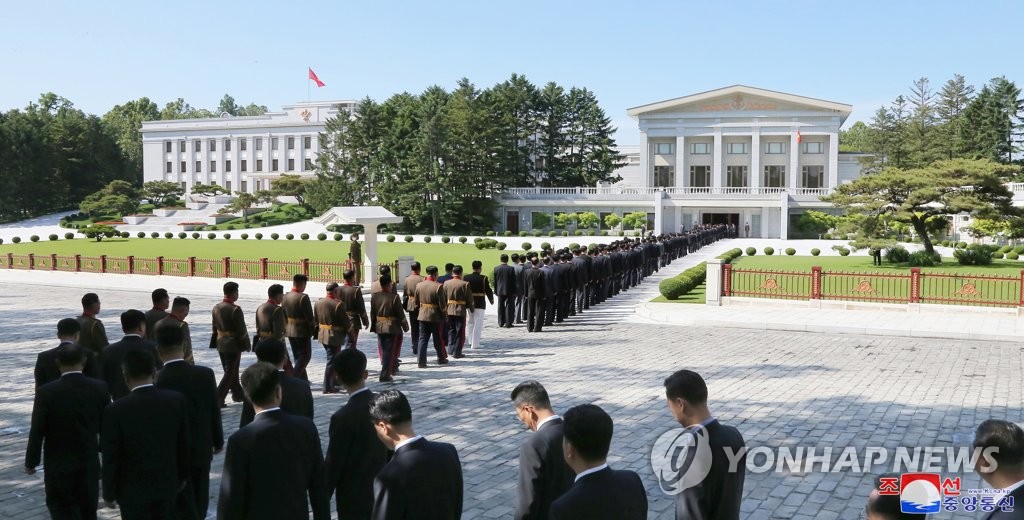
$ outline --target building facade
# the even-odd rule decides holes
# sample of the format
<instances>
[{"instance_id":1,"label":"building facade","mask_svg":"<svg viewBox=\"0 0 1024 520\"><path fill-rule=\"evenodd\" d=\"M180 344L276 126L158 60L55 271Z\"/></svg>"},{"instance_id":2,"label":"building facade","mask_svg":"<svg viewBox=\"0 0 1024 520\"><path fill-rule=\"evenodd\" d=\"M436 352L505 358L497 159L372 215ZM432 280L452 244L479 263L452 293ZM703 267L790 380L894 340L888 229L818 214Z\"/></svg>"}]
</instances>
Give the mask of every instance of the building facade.
<instances>
[{"instance_id":1,"label":"building facade","mask_svg":"<svg viewBox=\"0 0 1024 520\"><path fill-rule=\"evenodd\" d=\"M853 109L850 105L738 85L628 109L628 113L638 124L642 141L637 148L621 147L627 163L616 172L623 180L614 185L583 188L513 188L503 196L501 220L506 230L532 229L533 213L593 211L603 218L608 213L647 212L651 228L657 232L671 232L701 224L734 224L742 237L788 238L791 224L805 210L832 208L819 199L837 186L861 175L860 154L840 154L838 143L839 130Z\"/></svg>"},{"instance_id":2,"label":"building facade","mask_svg":"<svg viewBox=\"0 0 1024 520\"><path fill-rule=\"evenodd\" d=\"M352 113L356 101L323 101L302 103L284 106L282 111L256 116L232 116L225 114L218 118L148 121L142 124L144 181L169 181L178 183L188 192L195 183L220 185L231 193L269 189L271 181L283 174L312 176L319 147L319 134L324 131L326 121L343 110Z\"/></svg>"}]
</instances>

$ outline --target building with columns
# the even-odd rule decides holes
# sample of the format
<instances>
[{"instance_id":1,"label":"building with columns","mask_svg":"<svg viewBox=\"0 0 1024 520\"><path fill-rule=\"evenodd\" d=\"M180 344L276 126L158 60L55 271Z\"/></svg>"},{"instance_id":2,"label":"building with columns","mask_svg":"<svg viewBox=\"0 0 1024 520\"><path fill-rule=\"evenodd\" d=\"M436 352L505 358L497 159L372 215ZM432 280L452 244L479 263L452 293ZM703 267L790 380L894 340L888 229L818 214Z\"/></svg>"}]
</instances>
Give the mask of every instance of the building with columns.
<instances>
[{"instance_id":1,"label":"building with columns","mask_svg":"<svg viewBox=\"0 0 1024 520\"><path fill-rule=\"evenodd\" d=\"M737 85L631 108L627 113L638 123L642 141L637 149L621 148L627 163L616 172L623 180L614 185L589 188L514 188L503 196L502 222L508 230L530 229L533 212L590 211L600 214L645 211L655 232L670 232L700 224L724 223L736 225L741 237L789 238L791 222L808 209L823 210L832 206L819 200L837 186L861 175L860 154L839 153L838 132L852 111L851 105Z\"/></svg>"}]
</instances>

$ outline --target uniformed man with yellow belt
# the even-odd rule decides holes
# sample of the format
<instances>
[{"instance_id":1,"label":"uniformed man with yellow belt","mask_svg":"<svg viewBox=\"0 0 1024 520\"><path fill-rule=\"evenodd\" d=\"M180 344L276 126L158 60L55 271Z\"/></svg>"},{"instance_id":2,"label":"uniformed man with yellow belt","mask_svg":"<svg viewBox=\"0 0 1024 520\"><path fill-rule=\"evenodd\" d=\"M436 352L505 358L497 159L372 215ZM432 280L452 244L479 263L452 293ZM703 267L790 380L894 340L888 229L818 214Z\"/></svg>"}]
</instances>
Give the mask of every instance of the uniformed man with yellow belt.
<instances>
[{"instance_id":1,"label":"uniformed man with yellow belt","mask_svg":"<svg viewBox=\"0 0 1024 520\"><path fill-rule=\"evenodd\" d=\"M361 289L356 283L356 275L354 270L346 270L344 274L344 284L339 287L339 298L342 302L344 306L351 324L345 344L345 348L356 348L359 332L363 328L369 328L369 322Z\"/></svg>"},{"instance_id":2,"label":"uniformed man with yellow belt","mask_svg":"<svg viewBox=\"0 0 1024 520\"><path fill-rule=\"evenodd\" d=\"M257 342L266 339L280 340L283 344L286 324L286 314L280 305L283 299L284 290L282 284L273 284L268 289L268 300L258 307L256 313L256 325L257 333L254 339L254 347ZM294 371L286 352L283 369L288 375L292 375Z\"/></svg>"},{"instance_id":3,"label":"uniformed man with yellow belt","mask_svg":"<svg viewBox=\"0 0 1024 520\"><path fill-rule=\"evenodd\" d=\"M392 376L397 365L404 332L409 330L409 326L404 309L398 296L392 291L393 286L390 274L382 274L379 279L381 291L371 296L370 310L371 330L377 334L378 340L379 357L381 362L380 382L392 382Z\"/></svg>"},{"instance_id":4,"label":"uniformed man with yellow belt","mask_svg":"<svg viewBox=\"0 0 1024 520\"><path fill-rule=\"evenodd\" d=\"M233 402L244 402L244 393L239 380L239 366L242 353L251 350L251 344L242 309L234 303L238 300L238 284L234 282L226 282L223 287L224 299L213 307L212 314L213 333L215 340L213 345L218 351L224 373L217 389L219 402L224 408L227 395L231 393Z\"/></svg>"},{"instance_id":5,"label":"uniformed man with yellow belt","mask_svg":"<svg viewBox=\"0 0 1024 520\"><path fill-rule=\"evenodd\" d=\"M318 300L314 307L314 313L318 326L318 339L326 350L327 362L325 372L323 394L337 393L331 368L334 357L339 351L347 336L350 324L344 304L339 297L340 292L338 283L332 282L326 286L326 297Z\"/></svg>"},{"instance_id":6,"label":"uniformed man with yellow belt","mask_svg":"<svg viewBox=\"0 0 1024 520\"><path fill-rule=\"evenodd\" d=\"M415 298L419 309L417 318L420 326L419 343L417 347L418 368L426 368L427 346L428 340L432 337L439 364L443 365L449 363L441 335L442 325L444 318L444 311L447 305L446 297L442 287L436 280L438 271L437 266L427 266L427 278L417 284L415 290Z\"/></svg>"},{"instance_id":7,"label":"uniformed man with yellow belt","mask_svg":"<svg viewBox=\"0 0 1024 520\"><path fill-rule=\"evenodd\" d=\"M309 381L306 369L311 359L311 350L312 338L317 336L316 322L309 296L304 292L309 278L302 274L296 274L293 278L293 287L283 298L281 304L286 316L285 334L288 338L294 358L294 366L292 375L305 381Z\"/></svg>"},{"instance_id":8,"label":"uniformed man with yellow belt","mask_svg":"<svg viewBox=\"0 0 1024 520\"><path fill-rule=\"evenodd\" d=\"M195 365L190 330L188 323L183 320L189 315L190 309L190 302L187 298L181 297L175 297L170 308L171 312L164 318L156 322L153 333L157 333L164 328L170 327L181 329L183 350L183 358L187 363Z\"/></svg>"},{"instance_id":9,"label":"uniformed man with yellow belt","mask_svg":"<svg viewBox=\"0 0 1024 520\"><path fill-rule=\"evenodd\" d=\"M98 295L94 293L86 293L81 300L83 310L82 314L77 319L81 327L78 344L92 352L95 355L99 355L105 347L109 344L103 323L95 317L100 311L101 306Z\"/></svg>"},{"instance_id":10,"label":"uniformed man with yellow belt","mask_svg":"<svg viewBox=\"0 0 1024 520\"><path fill-rule=\"evenodd\" d=\"M465 357L463 353L467 312L473 312L474 306L474 301L470 284L462 279L463 269L462 265L454 265L452 272L452 277L444 282L443 289L446 299L446 325L448 341L447 342L448 354L457 359Z\"/></svg>"}]
</instances>

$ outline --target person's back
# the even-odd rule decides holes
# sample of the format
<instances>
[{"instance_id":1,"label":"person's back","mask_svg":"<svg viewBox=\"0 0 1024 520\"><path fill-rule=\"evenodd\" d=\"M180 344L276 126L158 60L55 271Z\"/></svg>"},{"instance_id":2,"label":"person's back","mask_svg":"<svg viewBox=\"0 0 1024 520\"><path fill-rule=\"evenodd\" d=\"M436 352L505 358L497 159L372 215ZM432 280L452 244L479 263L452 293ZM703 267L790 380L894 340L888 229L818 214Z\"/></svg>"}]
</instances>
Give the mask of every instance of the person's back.
<instances>
[{"instance_id":1,"label":"person's back","mask_svg":"<svg viewBox=\"0 0 1024 520\"><path fill-rule=\"evenodd\" d=\"M614 470L606 467L593 473L581 475L575 484L559 498L552 503L550 515L551 520L567 519L607 520L645 520L647 516L646 491L640 478L635 472L627 470Z\"/></svg>"},{"instance_id":2,"label":"person's back","mask_svg":"<svg viewBox=\"0 0 1024 520\"><path fill-rule=\"evenodd\" d=\"M575 474L564 459L563 442L564 435L562 418L554 414L546 391L538 381L527 381L518 385L511 393L517 416L533 433L524 440L520 447L516 510L514 518L518 520L548 519L551 504L572 486Z\"/></svg>"},{"instance_id":3,"label":"person's back","mask_svg":"<svg viewBox=\"0 0 1024 520\"><path fill-rule=\"evenodd\" d=\"M128 352L138 350L146 351L154 360L158 359L154 342L145 339L138 335L131 334L126 336L121 340L106 347L100 357L101 361L101 373L109 388L113 399L117 400L127 395L129 391L121 371L121 364L124 357Z\"/></svg>"},{"instance_id":4,"label":"person's back","mask_svg":"<svg viewBox=\"0 0 1024 520\"><path fill-rule=\"evenodd\" d=\"M457 519L461 517L463 489L461 466L457 452L453 445L420 438L397 449L391 459L376 476L375 489L388 489L390 491L382 497L379 492L374 511L384 498L388 501L387 515L382 517L375 514L374 518L415 518L425 520Z\"/></svg>"}]
</instances>

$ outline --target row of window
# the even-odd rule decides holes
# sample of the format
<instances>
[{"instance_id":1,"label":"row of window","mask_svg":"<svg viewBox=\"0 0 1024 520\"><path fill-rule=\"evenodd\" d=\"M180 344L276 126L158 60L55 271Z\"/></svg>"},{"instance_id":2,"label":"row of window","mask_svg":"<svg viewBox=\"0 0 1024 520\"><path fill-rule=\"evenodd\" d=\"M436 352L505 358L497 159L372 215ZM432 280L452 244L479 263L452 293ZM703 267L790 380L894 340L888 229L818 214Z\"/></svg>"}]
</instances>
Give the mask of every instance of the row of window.
<instances>
[{"instance_id":1,"label":"row of window","mask_svg":"<svg viewBox=\"0 0 1024 520\"><path fill-rule=\"evenodd\" d=\"M254 149L257 151L263 150L263 137L253 138ZM208 151L213 152L217 151L218 139L208 139ZM302 143L304 149L310 150L312 141L311 136L303 136ZM286 146L289 151L295 149L295 137L286 137ZM279 150L279 138L273 136L270 140L271 150ZM245 137L238 140L240 151L247 151L248 141ZM223 145L224 151L232 151L232 139L223 139ZM202 151L202 139L196 139L193 143L194 151L198 152ZM178 148L180 153L186 152L186 140L178 140ZM165 141L165 153L172 153L173 147L173 141Z\"/></svg>"},{"instance_id":2,"label":"row of window","mask_svg":"<svg viewBox=\"0 0 1024 520\"><path fill-rule=\"evenodd\" d=\"M785 142L777 141L765 142L764 149L765 154L785 154L787 149ZM712 153L712 143L690 143L690 153L693 155L707 155ZM803 154L824 154L824 142L803 142ZM727 154L745 154L749 153L749 144L744 142L727 143ZM673 155L675 152L675 144L671 143L655 143L655 153L661 155Z\"/></svg>"},{"instance_id":3,"label":"row of window","mask_svg":"<svg viewBox=\"0 0 1024 520\"><path fill-rule=\"evenodd\" d=\"M765 165L762 170L761 187L777 188L786 187L786 166L780 165ZM802 188L823 188L825 184L824 171L824 166L818 165L802 166ZM712 186L712 167L704 165L689 167L689 186L700 188ZM726 187L735 188L748 187L748 166L726 166ZM654 185L660 187L675 187L674 166L654 166Z\"/></svg>"},{"instance_id":4,"label":"row of window","mask_svg":"<svg viewBox=\"0 0 1024 520\"><path fill-rule=\"evenodd\" d=\"M279 159L271 159L271 172L275 172L279 171ZM209 161L209 173L217 173L217 161ZM224 165L224 171L228 173L232 172L232 160L225 160ZM255 172L263 172L263 159L257 159L255 165L256 167ZM287 171L294 171L295 167L295 159L287 159ZM196 160L194 166L195 166L194 173L202 173L202 161ZM305 158L304 163L306 171L313 169L313 163L311 159ZM247 160L240 160L240 172L248 172ZM186 173L187 161L180 161L178 173ZM167 161L165 164L165 173L172 174L173 162Z\"/></svg>"}]
</instances>

